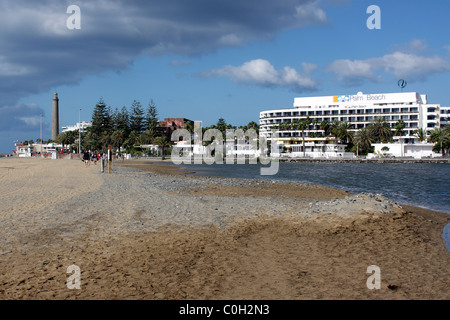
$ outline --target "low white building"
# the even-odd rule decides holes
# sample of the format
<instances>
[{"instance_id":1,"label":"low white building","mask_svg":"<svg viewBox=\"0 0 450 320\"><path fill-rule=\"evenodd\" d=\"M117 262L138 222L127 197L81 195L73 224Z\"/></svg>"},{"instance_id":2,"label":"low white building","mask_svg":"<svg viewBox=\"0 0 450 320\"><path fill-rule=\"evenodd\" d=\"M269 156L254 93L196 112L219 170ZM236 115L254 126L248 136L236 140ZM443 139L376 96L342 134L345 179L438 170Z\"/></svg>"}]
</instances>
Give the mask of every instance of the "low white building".
<instances>
[{"instance_id":1,"label":"low white building","mask_svg":"<svg viewBox=\"0 0 450 320\"><path fill-rule=\"evenodd\" d=\"M80 130L81 133L83 133L87 131L87 127L88 128L92 126L92 122L89 122L84 121L76 123L74 126L64 126L62 127L62 131L63 133L66 132Z\"/></svg>"},{"instance_id":2,"label":"low white building","mask_svg":"<svg viewBox=\"0 0 450 320\"><path fill-rule=\"evenodd\" d=\"M404 138L402 137L398 142L392 143L384 143L372 144L374 147L374 153L368 156L369 158L374 157L412 157L417 159L429 157L440 157L442 154L433 152L434 143L420 142L419 143L418 139Z\"/></svg>"}]
</instances>

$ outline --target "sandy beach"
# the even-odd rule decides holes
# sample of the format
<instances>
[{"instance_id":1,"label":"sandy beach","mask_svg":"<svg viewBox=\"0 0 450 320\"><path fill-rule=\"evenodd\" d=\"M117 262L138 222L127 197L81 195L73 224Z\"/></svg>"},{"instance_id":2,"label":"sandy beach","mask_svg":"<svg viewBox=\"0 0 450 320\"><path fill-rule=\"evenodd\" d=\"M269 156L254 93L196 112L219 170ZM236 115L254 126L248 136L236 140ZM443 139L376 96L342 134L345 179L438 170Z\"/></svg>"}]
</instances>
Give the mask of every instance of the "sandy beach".
<instances>
[{"instance_id":1,"label":"sandy beach","mask_svg":"<svg viewBox=\"0 0 450 320\"><path fill-rule=\"evenodd\" d=\"M395 203L382 195L368 194L354 194L321 186L304 185L297 183L194 176L173 165L157 165L135 160L114 163L113 174L100 173L100 165L86 167L78 160L24 159L0 159L0 299L149 299L153 300L216 299L322 300L339 299L366 299L387 300L450 299L450 256L442 237L442 229L450 220L450 215ZM67 267L77 265L81 271L81 289L69 289L65 283L68 278ZM381 288L372 290L367 288L367 268L373 265L380 267Z\"/></svg>"}]
</instances>

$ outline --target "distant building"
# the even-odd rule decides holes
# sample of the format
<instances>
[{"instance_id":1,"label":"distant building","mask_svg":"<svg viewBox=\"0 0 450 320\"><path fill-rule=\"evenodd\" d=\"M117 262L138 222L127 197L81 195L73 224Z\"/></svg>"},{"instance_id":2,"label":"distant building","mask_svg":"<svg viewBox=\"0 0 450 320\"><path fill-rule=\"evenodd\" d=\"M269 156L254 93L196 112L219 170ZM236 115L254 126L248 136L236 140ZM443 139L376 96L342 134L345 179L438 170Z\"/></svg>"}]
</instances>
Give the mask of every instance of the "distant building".
<instances>
[{"instance_id":1,"label":"distant building","mask_svg":"<svg viewBox=\"0 0 450 320\"><path fill-rule=\"evenodd\" d=\"M440 124L441 128L442 128L447 125L450 124L450 107L448 106L441 106L440 113Z\"/></svg>"},{"instance_id":2,"label":"distant building","mask_svg":"<svg viewBox=\"0 0 450 320\"><path fill-rule=\"evenodd\" d=\"M83 122L78 122L73 126L63 126L62 128L62 132L68 132L73 131L80 130L81 133L87 132L87 129L92 126L92 122L81 121Z\"/></svg>"},{"instance_id":3,"label":"distant building","mask_svg":"<svg viewBox=\"0 0 450 320\"><path fill-rule=\"evenodd\" d=\"M450 107L442 107L438 104L429 104L426 96L416 92L373 94L365 94L359 92L355 95L308 97L301 97L295 98L292 108L268 110L260 112L260 135L270 140L275 140L287 153L301 156L303 154L310 157L320 156L324 152L329 156L345 157L351 155L343 152L342 143L326 134L320 124L325 120L330 124L334 121L345 121L354 126L350 131L356 131L363 128L367 128L378 117L382 117L386 121L394 134L397 121L402 120L405 125L403 137L394 137L401 144L416 144L415 132L420 128L429 131L436 127L441 127L449 123ZM398 147L396 154L405 156L410 155L430 155L429 146L421 145ZM303 132L291 124L301 119L310 118L311 123ZM303 150L303 141L305 141L305 150ZM274 130L277 136L272 135Z\"/></svg>"},{"instance_id":4,"label":"distant building","mask_svg":"<svg viewBox=\"0 0 450 320\"><path fill-rule=\"evenodd\" d=\"M170 138L173 131L178 130L176 129L181 129L185 128L186 124L191 121L192 122L194 121L184 118L166 118L162 121L159 121L158 125L159 125L160 134L164 135Z\"/></svg>"},{"instance_id":5,"label":"distant building","mask_svg":"<svg viewBox=\"0 0 450 320\"><path fill-rule=\"evenodd\" d=\"M15 145L15 150L13 150L13 154L19 157L30 157L39 155L43 155L43 156L51 153L60 151L62 149L62 145L60 144L53 143L43 144L38 143L28 144L24 144L21 142L17 142Z\"/></svg>"}]
</instances>

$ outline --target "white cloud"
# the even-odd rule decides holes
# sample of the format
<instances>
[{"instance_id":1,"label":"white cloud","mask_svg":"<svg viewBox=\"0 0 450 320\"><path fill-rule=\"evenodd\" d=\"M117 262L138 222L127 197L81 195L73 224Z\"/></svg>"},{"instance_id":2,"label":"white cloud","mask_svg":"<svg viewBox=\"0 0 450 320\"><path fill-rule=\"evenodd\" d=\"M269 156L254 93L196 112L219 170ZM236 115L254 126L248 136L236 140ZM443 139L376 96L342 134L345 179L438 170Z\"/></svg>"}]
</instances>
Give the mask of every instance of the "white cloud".
<instances>
[{"instance_id":1,"label":"white cloud","mask_svg":"<svg viewBox=\"0 0 450 320\"><path fill-rule=\"evenodd\" d=\"M286 65L282 70L277 70L269 61L262 59L256 59L244 63L240 66L235 66L229 65L222 68L210 70L202 73L201 76L206 77L226 77L238 83L249 84L254 84L267 87L279 86L280 87L288 87L297 92L304 91L312 91L316 89L317 84L311 75L312 71L315 69L315 65L306 63L302 64L304 72L300 73L292 67Z\"/></svg>"},{"instance_id":2,"label":"white cloud","mask_svg":"<svg viewBox=\"0 0 450 320\"><path fill-rule=\"evenodd\" d=\"M448 54L450 54L450 45L445 45L444 48L445 49L447 50Z\"/></svg>"},{"instance_id":3,"label":"white cloud","mask_svg":"<svg viewBox=\"0 0 450 320\"><path fill-rule=\"evenodd\" d=\"M360 85L364 80L377 81L381 81L383 77L379 73L383 71L387 74L393 75L398 78L404 78L410 81L422 81L432 74L450 71L450 63L439 56L427 56L397 51L378 58L371 58L364 60L336 60L327 67L327 71L336 74L338 80L348 85ZM416 42L415 45L421 45L421 42Z\"/></svg>"},{"instance_id":4,"label":"white cloud","mask_svg":"<svg viewBox=\"0 0 450 320\"><path fill-rule=\"evenodd\" d=\"M304 25L320 22L318 23L326 23L328 20L325 12L319 7L318 6L318 2L320 1L312 1L314 2L307 3L296 8L296 16L299 21Z\"/></svg>"},{"instance_id":5,"label":"white cloud","mask_svg":"<svg viewBox=\"0 0 450 320\"><path fill-rule=\"evenodd\" d=\"M401 44L399 44L394 46L394 52L398 52L414 54L424 54L427 50L428 49L428 45L425 40L419 39L414 39L407 43Z\"/></svg>"},{"instance_id":6,"label":"white cloud","mask_svg":"<svg viewBox=\"0 0 450 320\"><path fill-rule=\"evenodd\" d=\"M424 56L420 56L413 54L408 54L400 52L395 52L395 53L386 55L379 60L378 63L386 72L391 73L398 77L404 77L409 78L412 80L423 80L428 76L434 73L446 72L450 71L450 67L449 63L439 56L434 56L430 57Z\"/></svg>"}]
</instances>

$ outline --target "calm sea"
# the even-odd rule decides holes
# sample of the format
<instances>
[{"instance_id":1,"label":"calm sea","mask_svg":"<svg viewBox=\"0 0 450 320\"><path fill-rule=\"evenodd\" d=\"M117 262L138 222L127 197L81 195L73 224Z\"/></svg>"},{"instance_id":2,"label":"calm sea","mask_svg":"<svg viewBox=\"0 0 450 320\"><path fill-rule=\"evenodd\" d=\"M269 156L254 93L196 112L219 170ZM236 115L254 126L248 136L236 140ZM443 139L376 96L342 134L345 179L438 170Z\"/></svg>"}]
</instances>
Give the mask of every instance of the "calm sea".
<instances>
[{"instance_id":1,"label":"calm sea","mask_svg":"<svg viewBox=\"0 0 450 320\"><path fill-rule=\"evenodd\" d=\"M345 190L354 193L366 192L371 193L380 193L397 202L426 208L450 214L450 164L424 164L414 163L408 164L400 163L396 164L358 163L331 163L309 162L298 162L296 163L280 163L278 174L271 176L260 176L260 165L242 164L182 165L188 169L194 171L196 175L204 175L230 177L296 181L301 183L322 185ZM443 236L450 252L450 223L443 231Z\"/></svg>"},{"instance_id":2,"label":"calm sea","mask_svg":"<svg viewBox=\"0 0 450 320\"><path fill-rule=\"evenodd\" d=\"M204 175L245 178L287 180L310 184L317 184L345 190L355 193L364 192L383 194L392 200L401 203L419 206L443 212L450 213L449 185L450 181L450 164L405 164L347 163L296 162L298 163L280 163L278 174L271 176L260 176L260 165L240 164L184 165L187 169L195 171L197 175Z\"/></svg>"}]
</instances>

